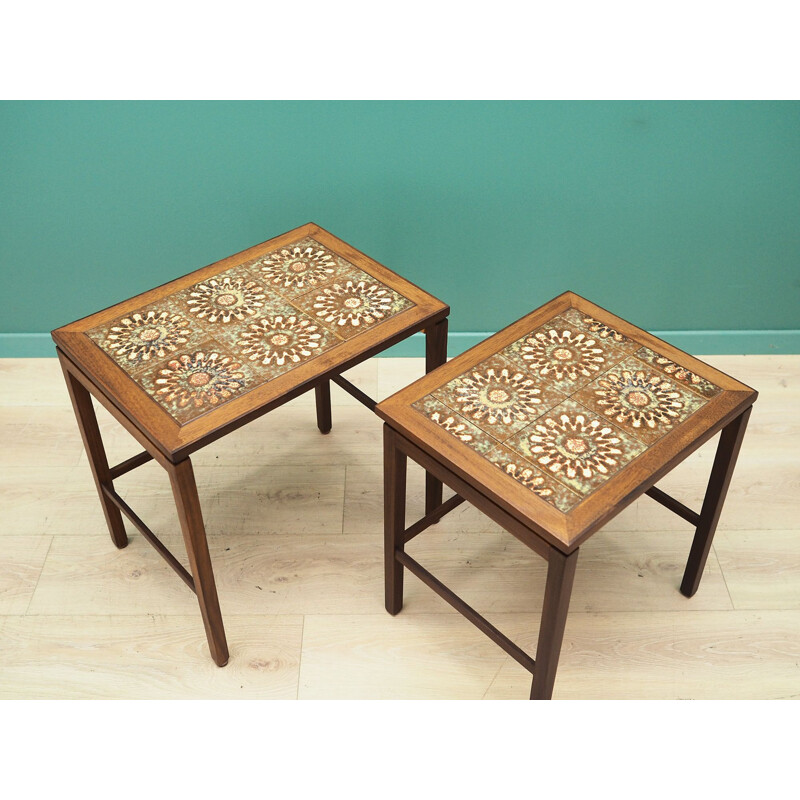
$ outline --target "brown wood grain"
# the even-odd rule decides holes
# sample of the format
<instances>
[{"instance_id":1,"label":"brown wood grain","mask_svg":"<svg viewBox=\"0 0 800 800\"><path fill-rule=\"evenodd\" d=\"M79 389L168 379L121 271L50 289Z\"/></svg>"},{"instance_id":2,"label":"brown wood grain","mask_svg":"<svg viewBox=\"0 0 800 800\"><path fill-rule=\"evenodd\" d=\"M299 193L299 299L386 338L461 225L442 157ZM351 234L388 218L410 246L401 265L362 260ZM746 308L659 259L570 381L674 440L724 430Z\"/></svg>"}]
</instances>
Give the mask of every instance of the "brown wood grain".
<instances>
[{"instance_id":1,"label":"brown wood grain","mask_svg":"<svg viewBox=\"0 0 800 800\"><path fill-rule=\"evenodd\" d=\"M474 486L479 486L488 498L566 553L572 552L590 535L605 524L754 402L758 395L753 389L627 322L572 292L565 292L449 362L444 366L402 389L378 405L375 412L421 449L431 454L448 469ZM465 445L412 407L413 403L514 342L539 325L569 308L574 308L607 324L641 345L654 349L723 389L683 423L657 441L566 514L525 488L473 449Z\"/></svg>"},{"instance_id":2,"label":"brown wood grain","mask_svg":"<svg viewBox=\"0 0 800 800\"><path fill-rule=\"evenodd\" d=\"M447 317L450 308L439 300L313 223L300 227L53 331L53 340L86 377L96 395L101 395L171 461L178 462L201 447L312 388L328 376L345 370L417 332L421 331ZM251 260L305 236L311 236L337 254L411 300L414 305L360 334L340 343L309 361L196 418L182 426L85 334L93 328L190 286L222 271Z\"/></svg>"}]
</instances>

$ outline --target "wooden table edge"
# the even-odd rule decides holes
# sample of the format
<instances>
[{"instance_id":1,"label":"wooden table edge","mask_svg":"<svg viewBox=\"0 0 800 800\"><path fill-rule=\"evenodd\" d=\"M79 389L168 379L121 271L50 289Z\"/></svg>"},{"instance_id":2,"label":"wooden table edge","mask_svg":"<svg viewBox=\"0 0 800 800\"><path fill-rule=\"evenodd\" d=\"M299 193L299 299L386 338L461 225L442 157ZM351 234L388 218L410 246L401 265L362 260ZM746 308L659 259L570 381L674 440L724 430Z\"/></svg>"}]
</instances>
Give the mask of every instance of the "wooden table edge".
<instances>
[{"instance_id":1,"label":"wooden table edge","mask_svg":"<svg viewBox=\"0 0 800 800\"><path fill-rule=\"evenodd\" d=\"M70 345L70 336L84 336L73 332L65 337L62 328L50 333L57 347L69 360L73 368L87 379L91 385L172 462L176 463L205 446L312 389L317 384L349 369L448 317L450 306L442 305L424 316L419 316L420 306L415 306L397 315L381 325L401 320L406 315L416 312L415 318L409 324L397 325L390 335L379 337L374 336L381 326L376 326L371 332L373 339L321 371L311 374L299 383L291 383L287 389L260 401L257 394L275 390L273 381L263 384L230 403L210 411L184 425L180 425L103 351L99 347L96 351L109 361L108 372L115 376L115 386L108 386L99 371L86 369L81 358ZM132 402L121 403L119 387L128 382L127 390L135 393ZM151 422L154 416L167 434L159 434ZM134 414L136 404L146 404L147 408L144 414ZM288 384L293 369L274 380L284 379ZM358 339L351 339L340 344L337 348L352 345ZM211 427L205 427L209 419L221 420ZM311 373L314 361L306 365ZM220 412L228 412L221 419Z\"/></svg>"},{"instance_id":2,"label":"wooden table edge","mask_svg":"<svg viewBox=\"0 0 800 800\"><path fill-rule=\"evenodd\" d=\"M480 489L488 498L564 552L569 553L610 520L756 401L757 391L594 304L572 291L566 291L454 358L446 364L399 390L379 403L375 411L384 421L427 453L443 461L444 466L474 487ZM700 377L713 376L721 391L704 405L705 414L727 405L717 420L699 436L688 441L669 455L660 467L634 486L620 494L614 490L628 482L632 473L625 470L635 463L635 459L609 481L604 488L611 487L611 498L608 491L593 504L591 493L571 511L565 514L532 493L528 496L518 494L520 488L513 478L502 473L509 496L503 496L482 484L476 484L471 467L478 468L487 461L478 453L448 437L441 429L411 406L414 402L488 357L475 359L475 351L491 339L496 340L492 352L498 352L538 325L537 319L546 320L569 308L596 315L602 322L614 322L639 345L652 348L650 342L657 343L659 352L688 362L689 367L697 366ZM680 440L668 437L679 432L679 427L643 452L654 462L666 447ZM606 514L596 514L593 509L603 501L610 507ZM460 454L459 463L446 455L451 447ZM403 420L406 413L415 413L413 428ZM548 529L534 521L536 516L547 519ZM524 501L519 505L510 498L517 494ZM433 443L425 438L426 432L434 439Z\"/></svg>"}]
</instances>

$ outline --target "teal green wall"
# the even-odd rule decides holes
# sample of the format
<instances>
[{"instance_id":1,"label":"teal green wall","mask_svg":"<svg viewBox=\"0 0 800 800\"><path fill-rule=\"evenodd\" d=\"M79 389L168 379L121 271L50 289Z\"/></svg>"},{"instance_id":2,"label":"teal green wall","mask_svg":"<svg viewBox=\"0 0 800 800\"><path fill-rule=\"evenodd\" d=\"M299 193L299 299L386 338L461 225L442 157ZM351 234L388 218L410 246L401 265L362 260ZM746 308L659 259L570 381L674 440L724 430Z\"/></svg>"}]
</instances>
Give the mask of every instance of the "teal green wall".
<instances>
[{"instance_id":1,"label":"teal green wall","mask_svg":"<svg viewBox=\"0 0 800 800\"><path fill-rule=\"evenodd\" d=\"M800 351L800 102L618 102L0 102L0 334L41 333L312 220L451 303L453 332L494 332L565 289L574 290L651 330L663 331L698 352ZM2 355L51 352L47 337L5 336Z\"/></svg>"}]
</instances>

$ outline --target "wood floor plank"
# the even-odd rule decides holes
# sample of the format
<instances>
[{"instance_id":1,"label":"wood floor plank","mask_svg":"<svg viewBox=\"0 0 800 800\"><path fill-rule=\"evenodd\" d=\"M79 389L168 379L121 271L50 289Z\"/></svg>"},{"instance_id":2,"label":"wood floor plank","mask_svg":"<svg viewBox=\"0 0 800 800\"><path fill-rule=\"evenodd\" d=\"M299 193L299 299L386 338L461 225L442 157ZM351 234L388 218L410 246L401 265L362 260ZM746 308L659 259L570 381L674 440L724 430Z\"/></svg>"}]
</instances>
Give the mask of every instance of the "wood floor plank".
<instances>
[{"instance_id":1,"label":"wood floor plank","mask_svg":"<svg viewBox=\"0 0 800 800\"><path fill-rule=\"evenodd\" d=\"M70 408L70 401L60 364L55 355L55 346L53 346L53 358L0 358L0 405L15 406L59 405L66 408Z\"/></svg>"},{"instance_id":2,"label":"wood floor plank","mask_svg":"<svg viewBox=\"0 0 800 800\"><path fill-rule=\"evenodd\" d=\"M303 617L254 615L226 619L231 660L225 668L218 668L208 656L206 636L198 614L166 617L148 615L120 618L109 616L76 617L72 616L0 617L0 698L5 699L296 699Z\"/></svg>"},{"instance_id":3,"label":"wood floor plank","mask_svg":"<svg viewBox=\"0 0 800 800\"><path fill-rule=\"evenodd\" d=\"M676 612L645 614L629 613L594 615L575 615L568 623L554 697L563 699L594 698L714 699L772 699L800 697L800 613L793 611L748 612L734 611L711 611L701 614L687 614Z\"/></svg>"},{"instance_id":4,"label":"wood floor plank","mask_svg":"<svg viewBox=\"0 0 800 800\"><path fill-rule=\"evenodd\" d=\"M0 441L3 445L0 449L0 471L21 466L76 466L83 451L83 445L71 408L59 406L0 406Z\"/></svg>"},{"instance_id":5,"label":"wood floor plank","mask_svg":"<svg viewBox=\"0 0 800 800\"><path fill-rule=\"evenodd\" d=\"M406 577L405 609L394 619L383 610L381 422L340 389L333 387L333 432L319 435L311 392L205 449L194 460L231 652L231 663L220 671L210 659L195 598L133 529L129 547L119 552L111 543L55 359L0 360L0 547L0 697L240 697L285 698L302 697L467 699L527 698L530 675L413 576ZM691 526L645 496L636 501L582 547L555 691L555 698L772 698L800 697L800 423L800 356L717 356L704 359L760 390L699 593L688 601L677 590L692 535ZM409 544L409 552L530 653L535 645L545 577L544 562L465 503ZM119 491L184 562L186 557L163 470L150 463L116 482ZM383 397L423 375L424 359L373 359L347 375L369 395ZM716 444L712 440L658 484L695 510L700 507ZM101 408L97 415L113 463L139 452L141 447ZM414 465L409 472L409 524L423 513L423 471Z\"/></svg>"},{"instance_id":6,"label":"wood floor plank","mask_svg":"<svg viewBox=\"0 0 800 800\"><path fill-rule=\"evenodd\" d=\"M6 615L25 614L33 595L43 567L45 559L52 542L52 536L39 535L37 536L5 536L2 540L2 557L0 557L0 614Z\"/></svg>"},{"instance_id":7,"label":"wood floor plank","mask_svg":"<svg viewBox=\"0 0 800 800\"><path fill-rule=\"evenodd\" d=\"M78 467L35 467L17 466L12 469L0 469L0 542L9 536L50 534L59 535L106 533L107 529L105 519L89 469Z\"/></svg>"},{"instance_id":8,"label":"wood floor plank","mask_svg":"<svg viewBox=\"0 0 800 800\"><path fill-rule=\"evenodd\" d=\"M344 466L320 467L299 467L291 465L276 467L246 464L235 466L200 466L195 472L206 528L209 534L231 534L250 533L256 535L294 534L312 529L314 533L342 534L345 473ZM151 462L117 481L126 500L153 529L169 529L175 526L175 508L168 477L160 466Z\"/></svg>"},{"instance_id":9,"label":"wood floor plank","mask_svg":"<svg viewBox=\"0 0 800 800\"><path fill-rule=\"evenodd\" d=\"M53 541L27 612L31 615L143 615L152 614L199 615L196 597L143 538L129 529L130 544L122 550L118 550L107 535L53 537ZM173 551L184 564L188 563L185 551L175 546Z\"/></svg>"},{"instance_id":10,"label":"wood floor plank","mask_svg":"<svg viewBox=\"0 0 800 800\"><path fill-rule=\"evenodd\" d=\"M383 609L383 550L380 536L348 535L327 536L306 532L288 536L257 536L242 534L208 537L223 614L372 614ZM127 549L118 552L105 537L55 537L27 613L86 615L188 614L195 610L195 598L135 532ZM571 608L579 611L650 610L681 610L689 613L733 607L714 553L709 559L700 592L690 601L677 591L691 540L686 535L670 532L635 534L603 532L594 537L580 557ZM408 545L409 553L489 619L495 613L540 611L546 576L546 563L505 532L420 536ZM418 580L409 575L405 595L405 614L457 613ZM178 558L186 562L180 534L176 531L159 536Z\"/></svg>"},{"instance_id":11,"label":"wood floor plank","mask_svg":"<svg viewBox=\"0 0 800 800\"><path fill-rule=\"evenodd\" d=\"M320 435L313 417L289 405L283 406L201 450L193 459L194 465L235 465L243 463L268 466L305 465L326 466L352 464L382 464L382 423L375 415L359 404L338 406L333 416L333 430L327 435Z\"/></svg>"},{"instance_id":12,"label":"wood floor plank","mask_svg":"<svg viewBox=\"0 0 800 800\"><path fill-rule=\"evenodd\" d=\"M714 546L735 609L800 609L800 533L796 530L729 530L719 532L715 538Z\"/></svg>"},{"instance_id":13,"label":"wood floor plank","mask_svg":"<svg viewBox=\"0 0 800 800\"><path fill-rule=\"evenodd\" d=\"M309 615L305 619L298 699L480 699L489 684L489 677L503 666L505 653L458 615L437 614L423 615L401 614L394 618L385 613L367 616Z\"/></svg>"},{"instance_id":14,"label":"wood floor plank","mask_svg":"<svg viewBox=\"0 0 800 800\"><path fill-rule=\"evenodd\" d=\"M553 699L767 699L800 697L800 613L792 611L763 612L714 611L703 614L684 614L679 612L588 614L569 614ZM381 616L306 616L299 691L300 699L526 699L530 690L530 675L459 615L406 615L403 611L387 625ZM528 652L534 654L538 622L536 615L510 614L498 617L498 626Z\"/></svg>"}]
</instances>

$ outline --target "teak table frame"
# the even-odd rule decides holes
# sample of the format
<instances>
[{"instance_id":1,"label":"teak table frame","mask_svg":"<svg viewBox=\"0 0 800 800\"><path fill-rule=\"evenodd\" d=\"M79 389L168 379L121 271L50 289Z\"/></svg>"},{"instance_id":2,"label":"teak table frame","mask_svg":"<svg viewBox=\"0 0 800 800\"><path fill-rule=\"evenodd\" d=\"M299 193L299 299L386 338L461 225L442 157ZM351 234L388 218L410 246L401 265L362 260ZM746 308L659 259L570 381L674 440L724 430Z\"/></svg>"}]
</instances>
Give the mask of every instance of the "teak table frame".
<instances>
[{"instance_id":1,"label":"teak table frame","mask_svg":"<svg viewBox=\"0 0 800 800\"><path fill-rule=\"evenodd\" d=\"M643 493L694 525L695 531L680 590L688 598L697 592L757 392L687 355L569 291L381 403L376 411L384 420L385 565L385 607L394 616L402 610L404 568L408 569L533 675L529 699L551 699L563 639L580 544ZM552 314L573 307L671 356L717 382L723 390L683 437L675 437L644 463L630 465L625 476L620 475L570 514L558 513L490 464L425 419L410 404L486 358ZM548 566L535 660L405 552L405 544L466 500L546 560ZM701 510L698 514L653 484L721 430L720 438ZM408 457L456 493L436 508L426 508L426 515L406 529L406 470Z\"/></svg>"},{"instance_id":2,"label":"teak table frame","mask_svg":"<svg viewBox=\"0 0 800 800\"><path fill-rule=\"evenodd\" d=\"M292 231L53 332L62 369L112 541L117 548L124 548L128 542L122 515L131 522L197 596L212 658L219 667L227 664L229 653L190 455L210 443L313 388L315 392L317 426L326 435L332 428L330 382L336 383L372 411L377 403L340 374L417 332L424 332L426 339L426 370L431 371L447 361L448 306L312 223ZM84 334L93 327L195 283L227 267L245 262L308 235L413 301L414 305L275 379L185 425L179 425ZM163 544L114 489L114 480L152 459L159 463L169 476L189 563L188 570ZM109 465L91 398L95 398L143 447L145 451L114 466ZM426 509L440 506L443 487L435 475L426 477Z\"/></svg>"}]
</instances>

